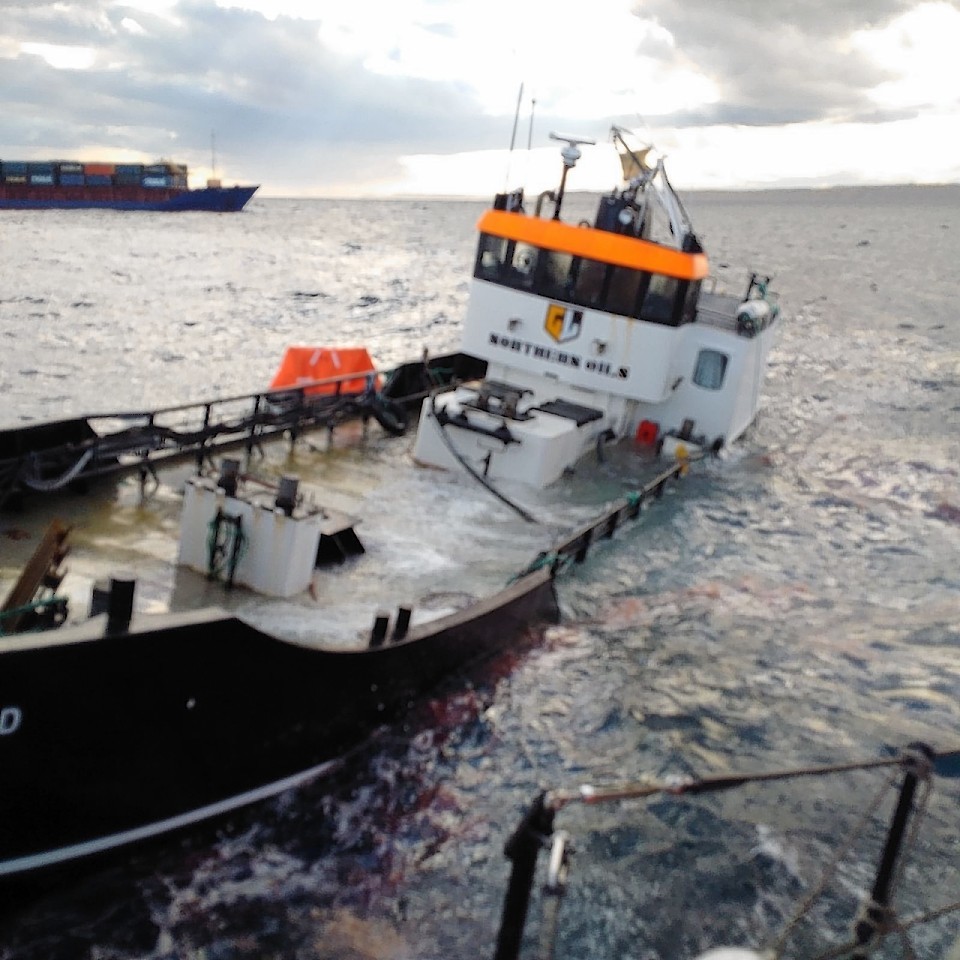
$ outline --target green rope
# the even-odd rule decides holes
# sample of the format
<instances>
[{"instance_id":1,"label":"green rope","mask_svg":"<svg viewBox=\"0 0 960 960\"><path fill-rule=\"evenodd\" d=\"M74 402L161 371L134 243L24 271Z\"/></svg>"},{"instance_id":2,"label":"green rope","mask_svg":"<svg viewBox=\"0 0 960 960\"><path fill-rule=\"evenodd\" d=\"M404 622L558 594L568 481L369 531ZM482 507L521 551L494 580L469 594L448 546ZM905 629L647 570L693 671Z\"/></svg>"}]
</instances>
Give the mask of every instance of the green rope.
<instances>
[{"instance_id":1,"label":"green rope","mask_svg":"<svg viewBox=\"0 0 960 960\"><path fill-rule=\"evenodd\" d=\"M28 632L26 631L17 631L9 634L3 627L3 622L9 620L15 620L21 616L33 613L41 615L49 610L60 608L66 613L67 598L55 595L51 597L35 601L25 605L8 610L0 611L0 636L12 636L17 632ZM45 629L43 624L36 629Z\"/></svg>"},{"instance_id":2,"label":"green rope","mask_svg":"<svg viewBox=\"0 0 960 960\"><path fill-rule=\"evenodd\" d=\"M209 522L207 543L208 555L208 575L211 579L221 572L231 556L236 555L236 560L233 566L234 573L246 553L249 545L247 538L236 521L238 518L219 513ZM224 527L228 528L222 544L220 540L220 532ZM238 542L234 550L234 541Z\"/></svg>"},{"instance_id":3,"label":"green rope","mask_svg":"<svg viewBox=\"0 0 960 960\"><path fill-rule=\"evenodd\" d=\"M528 567L508 580L508 585L513 583L541 569L552 566L557 574L563 573L571 567L574 563L573 557L568 554L556 551L540 552Z\"/></svg>"}]
</instances>

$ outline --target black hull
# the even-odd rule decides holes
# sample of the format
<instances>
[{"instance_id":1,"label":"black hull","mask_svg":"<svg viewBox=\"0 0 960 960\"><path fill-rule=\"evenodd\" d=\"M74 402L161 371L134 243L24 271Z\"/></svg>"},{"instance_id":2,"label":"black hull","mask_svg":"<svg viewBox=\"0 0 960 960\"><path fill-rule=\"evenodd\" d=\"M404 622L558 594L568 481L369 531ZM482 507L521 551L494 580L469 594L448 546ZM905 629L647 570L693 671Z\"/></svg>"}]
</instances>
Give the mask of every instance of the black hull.
<instances>
[{"instance_id":1,"label":"black hull","mask_svg":"<svg viewBox=\"0 0 960 960\"><path fill-rule=\"evenodd\" d=\"M527 575L494 596L463 611L411 630L405 640L361 651L328 651L285 643L217 610L155 618L117 635L105 635L105 617L55 633L15 639L0 651L0 764L6 785L0 805L0 877L14 878L180 829L270 796L312 777L454 673L521 642L529 627L559 619L552 574L546 568Z\"/></svg>"}]
</instances>

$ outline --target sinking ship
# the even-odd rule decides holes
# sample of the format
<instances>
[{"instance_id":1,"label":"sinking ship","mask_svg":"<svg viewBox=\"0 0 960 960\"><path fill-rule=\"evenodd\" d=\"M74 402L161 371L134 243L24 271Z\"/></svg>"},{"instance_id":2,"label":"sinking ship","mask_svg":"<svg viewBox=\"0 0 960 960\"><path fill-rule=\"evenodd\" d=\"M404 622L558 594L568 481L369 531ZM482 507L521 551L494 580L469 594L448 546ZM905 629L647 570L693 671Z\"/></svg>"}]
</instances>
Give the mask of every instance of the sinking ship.
<instances>
[{"instance_id":1,"label":"sinking ship","mask_svg":"<svg viewBox=\"0 0 960 960\"><path fill-rule=\"evenodd\" d=\"M499 196L478 223L479 239L462 339L462 352L487 362L485 378L437 397L422 409L414 455L419 462L446 467L460 466L491 481L514 480L538 486L550 485L596 447L633 437L683 455L719 450L737 439L756 418L768 355L778 335L780 311L768 277L751 274L741 295L718 291L708 282L709 262L660 159L652 163L649 148L636 149L625 130L613 129L626 181L623 186L600 199L594 222L568 223L562 217L566 179L580 158L583 139L551 135L563 143L560 187L538 195L530 211L522 190Z\"/></svg>"},{"instance_id":2,"label":"sinking ship","mask_svg":"<svg viewBox=\"0 0 960 960\"><path fill-rule=\"evenodd\" d=\"M585 141L563 136L560 188L537 196L529 212L522 190L498 196L479 222L479 240L460 354L413 360L382 377L367 356L323 348L294 351L284 363L285 374L238 412L236 397L154 411L91 417L0 432L0 500L47 494L122 471L149 472L173 459L195 459L198 475L185 483L178 563L245 588L284 597L303 591L322 562L364 552L348 525L308 505L289 476L274 491L251 485L224 461L218 476L207 471L215 453L333 428L348 418L377 421L392 436L416 421L413 459L422 464L465 471L488 485L512 481L545 488L609 443L640 441L669 461L650 482L550 546L494 594L440 618L412 624L405 608L391 624L381 617L356 649L332 648L320 634L301 644L274 635L218 608L142 615L135 611L133 583L120 576L104 587L88 621L28 634L19 627L62 624L62 609L50 604L52 622L43 623L34 588L57 583L63 538L56 532L6 602L0 627L16 634L0 640L0 764L13 788L0 803L0 879L77 862L195 824L280 792L313 777L451 675L520 642L532 627L560 616L553 577L657 498L693 457L719 451L739 437L756 416L765 366L781 320L767 277L752 275L739 296L708 289L708 261L662 165L615 130L625 173L624 186L600 198L594 222L563 222L564 190ZM445 536L441 517L423 528Z\"/></svg>"}]
</instances>

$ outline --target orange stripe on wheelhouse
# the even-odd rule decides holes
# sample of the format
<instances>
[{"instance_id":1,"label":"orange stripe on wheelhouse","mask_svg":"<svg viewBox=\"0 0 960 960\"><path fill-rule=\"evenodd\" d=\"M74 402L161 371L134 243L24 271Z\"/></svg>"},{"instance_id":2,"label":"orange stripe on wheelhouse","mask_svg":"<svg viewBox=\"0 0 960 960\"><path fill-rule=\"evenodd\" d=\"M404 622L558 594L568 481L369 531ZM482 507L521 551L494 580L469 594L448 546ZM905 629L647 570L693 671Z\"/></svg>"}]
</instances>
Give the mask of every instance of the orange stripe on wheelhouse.
<instances>
[{"instance_id":1,"label":"orange stripe on wheelhouse","mask_svg":"<svg viewBox=\"0 0 960 960\"><path fill-rule=\"evenodd\" d=\"M582 227L514 212L488 210L478 222L478 231L511 240L525 242L540 248L563 252L616 265L687 280L699 280L707 276L709 269L706 255L701 253L686 253L649 241L588 227Z\"/></svg>"}]
</instances>

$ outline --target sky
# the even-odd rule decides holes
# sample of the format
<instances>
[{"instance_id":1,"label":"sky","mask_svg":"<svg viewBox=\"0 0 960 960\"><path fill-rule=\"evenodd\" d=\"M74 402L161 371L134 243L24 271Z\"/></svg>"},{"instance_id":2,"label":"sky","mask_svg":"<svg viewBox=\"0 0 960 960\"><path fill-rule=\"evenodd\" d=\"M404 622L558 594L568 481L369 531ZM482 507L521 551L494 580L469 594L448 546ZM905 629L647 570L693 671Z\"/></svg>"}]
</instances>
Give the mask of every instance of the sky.
<instances>
[{"instance_id":1,"label":"sky","mask_svg":"<svg viewBox=\"0 0 960 960\"><path fill-rule=\"evenodd\" d=\"M569 190L610 190L620 179L609 128L624 125L657 149L678 189L746 189L960 181L960 0L591 0L577 4L545 0L0 0L0 159L172 160L190 165L192 187L214 174L227 183L260 183L260 196L487 196L520 186L536 192L558 185L562 164L551 131L592 141L566 185Z\"/></svg>"}]
</instances>

